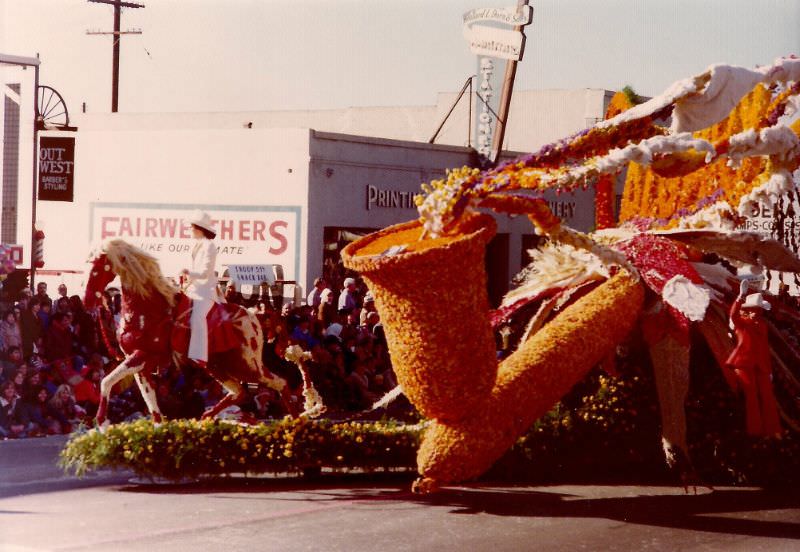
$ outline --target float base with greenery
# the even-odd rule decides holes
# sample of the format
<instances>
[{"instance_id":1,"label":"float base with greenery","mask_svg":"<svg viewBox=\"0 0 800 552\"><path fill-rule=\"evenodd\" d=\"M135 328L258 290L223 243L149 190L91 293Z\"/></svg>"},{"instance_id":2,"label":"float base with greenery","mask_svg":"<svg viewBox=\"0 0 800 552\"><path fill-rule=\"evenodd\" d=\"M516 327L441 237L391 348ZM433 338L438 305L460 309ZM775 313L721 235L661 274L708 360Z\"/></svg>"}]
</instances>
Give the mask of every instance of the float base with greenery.
<instances>
[{"instance_id":1,"label":"float base with greenery","mask_svg":"<svg viewBox=\"0 0 800 552\"><path fill-rule=\"evenodd\" d=\"M93 429L73 434L61 453L61 466L79 475L102 469L127 470L144 479L176 482L213 477L317 474L322 470L340 472L409 470L409 478L415 472L417 451L425 422L414 424L391 421L338 421L288 418L252 425L216 420L171 420L155 425L149 418L110 426L103 432ZM658 409L653 379L648 366L626 366L622 358L621 375L615 378L595 369L525 434L483 477L495 480L546 483L593 481L680 483L679 472L668 470L661 447ZM690 451L694 468L705 484L789 485L800 483L800 440L795 432L785 431L781 439L750 437L742 428L745 407L712 369L694 375L687 406Z\"/></svg>"}]
</instances>

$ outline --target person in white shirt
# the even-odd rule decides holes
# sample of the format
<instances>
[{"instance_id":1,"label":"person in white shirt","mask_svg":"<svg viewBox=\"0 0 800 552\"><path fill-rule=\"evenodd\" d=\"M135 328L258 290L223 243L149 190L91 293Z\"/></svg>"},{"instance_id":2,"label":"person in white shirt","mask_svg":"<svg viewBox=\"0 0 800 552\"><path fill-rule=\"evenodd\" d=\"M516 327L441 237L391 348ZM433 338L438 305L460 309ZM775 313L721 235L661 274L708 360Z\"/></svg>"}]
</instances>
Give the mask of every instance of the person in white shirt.
<instances>
[{"instance_id":1,"label":"person in white shirt","mask_svg":"<svg viewBox=\"0 0 800 552\"><path fill-rule=\"evenodd\" d=\"M307 305L311 306L314 311L317 310L321 302L321 296L323 291L327 289L327 285L326 281L322 278L316 278L314 282L314 289L308 294L307 299Z\"/></svg>"},{"instance_id":2,"label":"person in white shirt","mask_svg":"<svg viewBox=\"0 0 800 552\"><path fill-rule=\"evenodd\" d=\"M352 278L346 278L343 283L343 287L338 300L338 308L340 311L344 309L355 310L358 306L356 291L356 281Z\"/></svg>"},{"instance_id":3,"label":"person in white shirt","mask_svg":"<svg viewBox=\"0 0 800 552\"><path fill-rule=\"evenodd\" d=\"M186 294L194 301L190 321L191 331L188 355L190 359L204 363L208 361L208 328L206 318L214 302L218 299L217 290L217 276L215 270L217 248L212 239L217 235L209 214L201 211L196 211L187 222L191 224L193 237L195 241L191 251L192 262L190 269L183 269L182 275L189 280Z\"/></svg>"}]
</instances>

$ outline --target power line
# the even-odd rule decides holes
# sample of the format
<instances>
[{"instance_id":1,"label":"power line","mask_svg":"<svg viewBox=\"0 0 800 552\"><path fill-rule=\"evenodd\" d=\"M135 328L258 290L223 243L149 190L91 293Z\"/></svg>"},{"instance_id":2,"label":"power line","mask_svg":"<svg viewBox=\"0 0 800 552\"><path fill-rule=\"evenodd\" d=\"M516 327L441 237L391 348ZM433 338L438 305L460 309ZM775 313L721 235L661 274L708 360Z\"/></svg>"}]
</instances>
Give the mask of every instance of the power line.
<instances>
[{"instance_id":1,"label":"power line","mask_svg":"<svg viewBox=\"0 0 800 552\"><path fill-rule=\"evenodd\" d=\"M91 3L98 3L110 5L114 7L114 31L85 31L90 35L113 35L114 39L112 45L112 103L111 112L118 112L119 74L120 40L123 35L134 34L141 34L141 29L133 29L125 31L120 31L121 13L121 8L141 8L146 7L142 4L118 0L86 0Z\"/></svg>"}]
</instances>

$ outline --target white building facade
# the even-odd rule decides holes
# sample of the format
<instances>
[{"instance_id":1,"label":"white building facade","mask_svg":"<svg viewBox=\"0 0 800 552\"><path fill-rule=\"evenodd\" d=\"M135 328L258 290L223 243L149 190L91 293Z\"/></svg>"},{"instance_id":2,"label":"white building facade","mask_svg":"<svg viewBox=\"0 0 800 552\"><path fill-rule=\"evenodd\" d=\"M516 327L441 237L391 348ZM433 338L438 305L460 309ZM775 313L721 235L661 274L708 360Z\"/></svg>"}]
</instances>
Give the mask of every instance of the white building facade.
<instances>
[{"instance_id":1,"label":"white building facade","mask_svg":"<svg viewBox=\"0 0 800 552\"><path fill-rule=\"evenodd\" d=\"M84 285L88 252L103 239L118 237L132 242L158 257L165 275L174 276L189 263L190 235L184 220L194 208L208 211L217 222L218 270L222 275L228 265L257 264L278 265L278 278L296 284L285 293L303 298L315 277L326 275L334 286L344 277L337 253L349 241L372 230L417 218L413 199L422 183L444 176L446 169L474 163L474 150L466 146L469 111L463 99L443 126L434 145L427 142L456 96L442 94L436 107L356 108L346 110L254 113L160 114L81 114L72 118L77 133L44 132L40 134L75 136L74 202L38 201L36 214L45 232L45 268L37 273L37 281L64 282L76 292ZM520 152L532 151L547 142L585 128L601 117L611 93L603 90L524 92L516 93L506 143ZM527 262L525 251L535 243L532 226L524 217L513 218L498 216L498 235L487 250L492 301L498 301L512 276ZM594 217L591 191L552 199L554 209L572 228L591 230ZM30 227L30 208L17 212L19 229ZM21 164L21 189L31 180Z\"/></svg>"}]
</instances>

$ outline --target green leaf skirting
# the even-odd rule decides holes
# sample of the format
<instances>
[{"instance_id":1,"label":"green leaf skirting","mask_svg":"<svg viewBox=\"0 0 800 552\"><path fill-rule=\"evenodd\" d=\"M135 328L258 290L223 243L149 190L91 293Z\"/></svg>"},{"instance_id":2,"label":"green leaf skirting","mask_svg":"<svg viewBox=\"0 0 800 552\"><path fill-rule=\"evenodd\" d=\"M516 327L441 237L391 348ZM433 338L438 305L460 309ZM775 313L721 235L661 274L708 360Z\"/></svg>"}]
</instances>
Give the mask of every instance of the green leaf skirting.
<instances>
[{"instance_id":1,"label":"green leaf skirting","mask_svg":"<svg viewBox=\"0 0 800 552\"><path fill-rule=\"evenodd\" d=\"M102 433L95 429L76 434L68 441L61 453L61 466L80 475L91 469L106 468L131 469L139 476L164 478L173 480L236 473L299 473L310 468L323 467L376 469L385 468L414 467L421 426L389 422L355 422L339 423L325 420L313 421L305 418L287 419L255 425L247 425L215 420L171 420L156 426L148 419L110 426Z\"/></svg>"},{"instance_id":2,"label":"green leaf skirting","mask_svg":"<svg viewBox=\"0 0 800 552\"><path fill-rule=\"evenodd\" d=\"M140 477L179 480L235 474L300 473L320 468L374 470L416 467L416 453L425 425L388 421L346 421L286 419L254 425L212 420L171 420L156 426L148 419L110 426L103 434L95 429L74 433L61 452L62 468L80 475L90 470L113 468L131 470ZM652 382L647 376L613 378L594 372L531 428L487 475L493 478L548 482L571 480L654 480L677 481L677 474L668 472L661 447L658 409ZM702 388L702 401L691 393L687 402L690 454L695 470L709 484L800 484L800 440L797 433L786 431L781 439L756 439L741 432L741 405L718 385Z\"/></svg>"}]
</instances>

